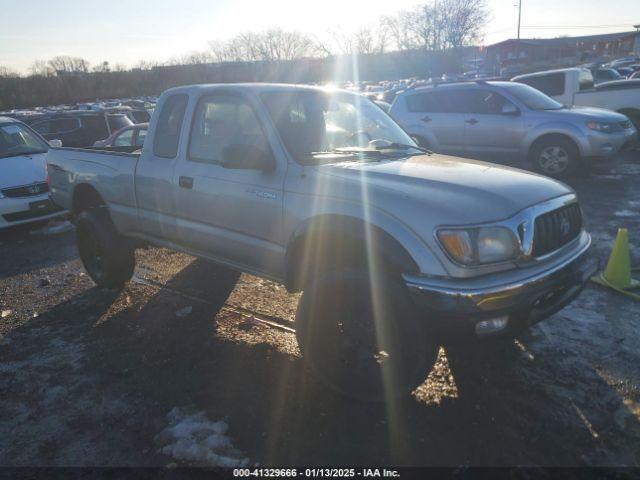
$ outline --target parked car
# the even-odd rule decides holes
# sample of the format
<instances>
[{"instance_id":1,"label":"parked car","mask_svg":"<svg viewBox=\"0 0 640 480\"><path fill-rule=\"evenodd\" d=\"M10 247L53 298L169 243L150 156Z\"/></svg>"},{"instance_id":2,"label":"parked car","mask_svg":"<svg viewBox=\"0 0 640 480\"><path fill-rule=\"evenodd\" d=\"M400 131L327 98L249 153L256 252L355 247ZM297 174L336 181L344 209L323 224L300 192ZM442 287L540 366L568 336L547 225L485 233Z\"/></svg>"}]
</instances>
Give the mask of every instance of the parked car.
<instances>
[{"instance_id":1,"label":"parked car","mask_svg":"<svg viewBox=\"0 0 640 480\"><path fill-rule=\"evenodd\" d=\"M593 76L594 82L596 84L608 81L616 80L620 80L625 78L616 70L612 68L595 68L590 70Z\"/></svg>"},{"instance_id":2,"label":"parked car","mask_svg":"<svg viewBox=\"0 0 640 480\"><path fill-rule=\"evenodd\" d=\"M580 169L583 164L610 162L620 150L630 148L636 144L637 132L626 116L598 108L568 108L532 87L514 82L486 82L482 81L439 85L408 90L398 96L389 113L404 129L424 146L438 152L464 155L491 154L507 154L516 163L527 159L535 170L552 177L567 177Z\"/></svg>"},{"instance_id":3,"label":"parked car","mask_svg":"<svg viewBox=\"0 0 640 480\"><path fill-rule=\"evenodd\" d=\"M46 141L25 124L12 118L0 117L0 229L21 224L48 219L65 213L62 209L54 205L50 200L45 155L49 147Z\"/></svg>"},{"instance_id":4,"label":"parked car","mask_svg":"<svg viewBox=\"0 0 640 480\"><path fill-rule=\"evenodd\" d=\"M143 123L125 127L115 132L108 139L97 141L94 143L94 147L142 147L145 139L148 127L148 123Z\"/></svg>"},{"instance_id":5,"label":"parked car","mask_svg":"<svg viewBox=\"0 0 640 480\"><path fill-rule=\"evenodd\" d=\"M93 146L96 141L108 138L112 133L125 127L133 125L127 115L119 113L108 113L97 111L66 111L50 114L45 114L31 118L27 121L31 127L48 140L55 139L61 140L64 146L73 147L84 147Z\"/></svg>"},{"instance_id":6,"label":"parked car","mask_svg":"<svg viewBox=\"0 0 640 480\"><path fill-rule=\"evenodd\" d=\"M604 108L616 111L629 117L637 129L640 129L640 82L636 80L625 80L602 83L594 87L594 82L590 71L586 69L570 68L533 73L512 78L512 81L527 84L543 92L566 106L587 106Z\"/></svg>"},{"instance_id":7,"label":"parked car","mask_svg":"<svg viewBox=\"0 0 640 480\"><path fill-rule=\"evenodd\" d=\"M371 398L409 392L423 380L437 356L440 337L433 330L445 329L460 337L512 334L551 315L574 299L597 268L589 256L590 237L583 227L581 211L574 192L568 186L551 179L507 167L426 153L379 107L356 93L290 85L226 84L178 87L162 94L141 154L127 154L93 150L54 148L47 155L54 202L73 211L80 257L91 278L102 287L120 287L132 276L135 261L134 248L142 243L160 245L208 259L227 267L282 282L290 292L303 291L296 317L296 334L302 355L320 378L344 393Z\"/></svg>"}]
</instances>

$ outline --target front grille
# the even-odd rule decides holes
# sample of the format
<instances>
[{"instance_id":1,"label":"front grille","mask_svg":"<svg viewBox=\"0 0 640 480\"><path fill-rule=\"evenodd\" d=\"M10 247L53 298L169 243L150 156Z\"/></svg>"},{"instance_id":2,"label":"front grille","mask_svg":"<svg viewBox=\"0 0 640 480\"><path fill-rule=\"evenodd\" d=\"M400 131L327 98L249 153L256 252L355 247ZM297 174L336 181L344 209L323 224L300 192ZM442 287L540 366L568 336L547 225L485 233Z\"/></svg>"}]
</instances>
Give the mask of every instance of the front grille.
<instances>
[{"instance_id":1,"label":"front grille","mask_svg":"<svg viewBox=\"0 0 640 480\"><path fill-rule=\"evenodd\" d=\"M49 191L49 184L44 182L21 186L19 187L14 187L8 188L1 190L2 194L7 197L26 197L39 195L45 193Z\"/></svg>"},{"instance_id":2,"label":"front grille","mask_svg":"<svg viewBox=\"0 0 640 480\"><path fill-rule=\"evenodd\" d=\"M546 213L536 218L535 222L533 248L533 257L539 257L548 254L558 249L578 236L582 228L582 214L579 206L576 202L556 210Z\"/></svg>"}]
</instances>

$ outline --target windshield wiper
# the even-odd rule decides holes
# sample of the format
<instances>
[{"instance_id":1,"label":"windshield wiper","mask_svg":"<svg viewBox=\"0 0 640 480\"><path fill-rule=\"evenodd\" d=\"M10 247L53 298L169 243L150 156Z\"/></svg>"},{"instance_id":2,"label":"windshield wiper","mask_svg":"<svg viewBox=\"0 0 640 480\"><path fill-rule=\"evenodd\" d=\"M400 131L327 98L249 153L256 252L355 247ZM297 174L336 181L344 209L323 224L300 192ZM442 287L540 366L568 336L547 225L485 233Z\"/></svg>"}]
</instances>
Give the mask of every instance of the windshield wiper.
<instances>
[{"instance_id":1,"label":"windshield wiper","mask_svg":"<svg viewBox=\"0 0 640 480\"><path fill-rule=\"evenodd\" d=\"M385 145L376 146L375 149L379 151L384 150L400 149L402 150L415 149L423 153L432 154L433 152L423 147L415 145L406 144L402 143L392 142L391 144Z\"/></svg>"}]
</instances>

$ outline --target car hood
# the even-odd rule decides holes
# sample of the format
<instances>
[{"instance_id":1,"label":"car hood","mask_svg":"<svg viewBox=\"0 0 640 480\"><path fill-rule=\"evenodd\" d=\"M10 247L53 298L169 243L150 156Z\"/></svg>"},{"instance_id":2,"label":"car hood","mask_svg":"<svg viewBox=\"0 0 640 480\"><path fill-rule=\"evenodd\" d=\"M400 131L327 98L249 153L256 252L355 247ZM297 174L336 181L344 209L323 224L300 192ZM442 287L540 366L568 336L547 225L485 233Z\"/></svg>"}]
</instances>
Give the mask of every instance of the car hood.
<instances>
[{"instance_id":1,"label":"car hood","mask_svg":"<svg viewBox=\"0 0 640 480\"><path fill-rule=\"evenodd\" d=\"M45 154L34 154L30 155L22 155L10 157L0 158L0 189L26 185L45 181L47 173L46 168Z\"/></svg>"},{"instance_id":2,"label":"car hood","mask_svg":"<svg viewBox=\"0 0 640 480\"><path fill-rule=\"evenodd\" d=\"M564 118L580 119L586 121L620 122L626 121L627 117L625 115L609 110L601 108L591 107L574 106L574 107L548 111L548 113Z\"/></svg>"},{"instance_id":3,"label":"car hood","mask_svg":"<svg viewBox=\"0 0 640 480\"><path fill-rule=\"evenodd\" d=\"M347 197L359 197L352 200L371 204L400 218L407 217L409 221L426 217L438 224L459 225L485 223L509 218L526 207L572 192L570 188L562 183L546 177L517 169L483 162L436 154L407 157L399 160L375 162L347 162L319 167L324 173L334 178L326 184L332 195Z\"/></svg>"}]
</instances>

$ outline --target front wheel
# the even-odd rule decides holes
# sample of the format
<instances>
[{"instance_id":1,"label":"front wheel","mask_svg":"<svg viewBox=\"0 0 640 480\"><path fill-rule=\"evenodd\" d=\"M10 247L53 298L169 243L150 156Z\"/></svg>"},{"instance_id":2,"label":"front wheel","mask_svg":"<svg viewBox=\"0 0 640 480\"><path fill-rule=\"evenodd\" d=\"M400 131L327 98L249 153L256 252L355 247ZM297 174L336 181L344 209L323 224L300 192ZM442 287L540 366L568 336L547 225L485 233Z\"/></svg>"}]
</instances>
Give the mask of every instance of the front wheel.
<instances>
[{"instance_id":1,"label":"front wheel","mask_svg":"<svg viewBox=\"0 0 640 480\"><path fill-rule=\"evenodd\" d=\"M106 288L121 288L132 276L135 265L134 249L129 241L118 233L110 218L107 210L103 208L96 208L79 213L76 222L76 237L80 258L88 274L97 285Z\"/></svg>"},{"instance_id":2,"label":"front wheel","mask_svg":"<svg viewBox=\"0 0 640 480\"><path fill-rule=\"evenodd\" d=\"M353 270L344 270L326 273L311 281L305 290L299 304L296 319L296 335L301 352L315 374L327 385L350 397L376 401L408 394L424 381L437 356L438 346L427 336L418 319L405 287L395 278L383 275L376 279L364 272Z\"/></svg>"},{"instance_id":3,"label":"front wheel","mask_svg":"<svg viewBox=\"0 0 640 480\"><path fill-rule=\"evenodd\" d=\"M532 147L530 155L535 170L545 175L557 178L565 178L571 176L577 170L580 159L579 151L574 143L569 139L560 137L556 137L542 140Z\"/></svg>"}]
</instances>

